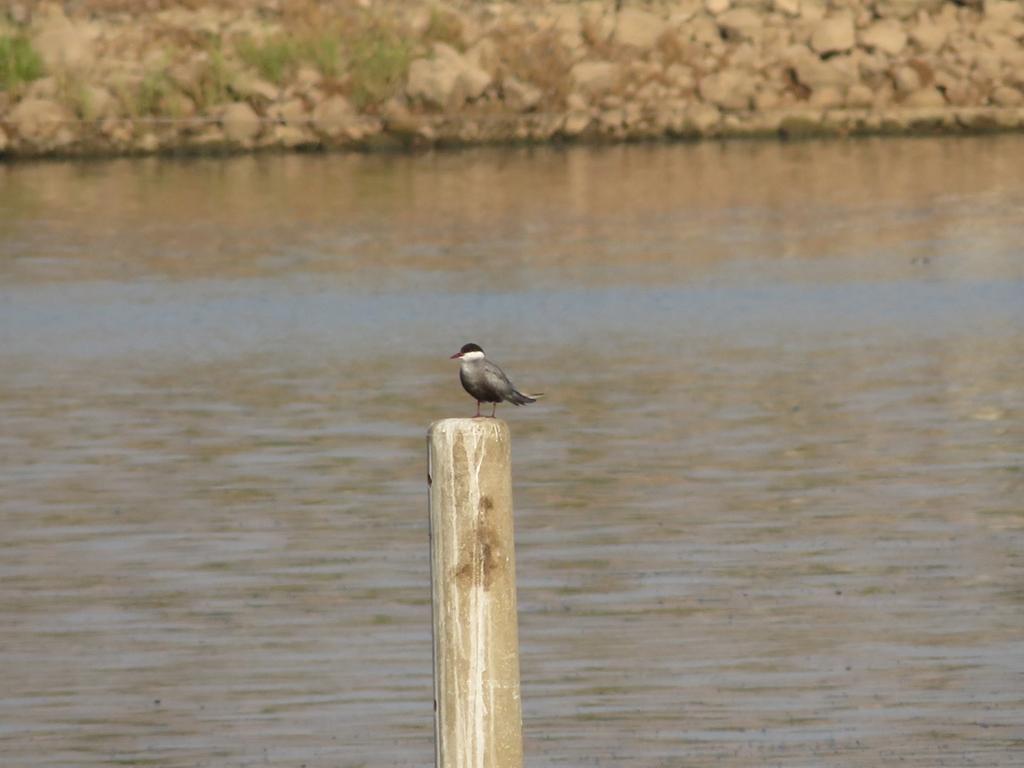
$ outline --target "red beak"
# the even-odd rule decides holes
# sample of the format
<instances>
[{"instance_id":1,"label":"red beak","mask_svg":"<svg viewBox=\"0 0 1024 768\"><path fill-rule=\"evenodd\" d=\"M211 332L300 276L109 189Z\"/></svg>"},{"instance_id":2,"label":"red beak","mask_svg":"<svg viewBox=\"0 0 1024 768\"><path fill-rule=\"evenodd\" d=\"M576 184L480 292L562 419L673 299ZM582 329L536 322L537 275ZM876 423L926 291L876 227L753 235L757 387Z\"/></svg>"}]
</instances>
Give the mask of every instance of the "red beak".
<instances>
[{"instance_id":1,"label":"red beak","mask_svg":"<svg viewBox=\"0 0 1024 768\"><path fill-rule=\"evenodd\" d=\"M454 354L448 359L457 359L462 357L464 353L460 352L458 352Z\"/></svg>"}]
</instances>

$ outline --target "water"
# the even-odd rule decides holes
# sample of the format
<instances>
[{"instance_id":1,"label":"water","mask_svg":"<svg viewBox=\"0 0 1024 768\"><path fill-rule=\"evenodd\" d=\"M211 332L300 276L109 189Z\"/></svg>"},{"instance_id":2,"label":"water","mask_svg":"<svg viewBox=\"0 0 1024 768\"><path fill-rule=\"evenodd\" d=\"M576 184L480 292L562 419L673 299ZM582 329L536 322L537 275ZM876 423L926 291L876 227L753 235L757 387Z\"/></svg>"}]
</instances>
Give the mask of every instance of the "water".
<instances>
[{"instance_id":1,"label":"water","mask_svg":"<svg viewBox=\"0 0 1024 768\"><path fill-rule=\"evenodd\" d=\"M473 413L447 357L466 341L481 342L523 388L548 393L541 405L500 411L513 426L525 742L530 766L1018 766L1024 763L1024 418L1024 137L1004 138L472 151L411 157L283 156L0 166L0 763L13 766L427 766L433 762L424 432L432 419Z\"/></svg>"}]
</instances>

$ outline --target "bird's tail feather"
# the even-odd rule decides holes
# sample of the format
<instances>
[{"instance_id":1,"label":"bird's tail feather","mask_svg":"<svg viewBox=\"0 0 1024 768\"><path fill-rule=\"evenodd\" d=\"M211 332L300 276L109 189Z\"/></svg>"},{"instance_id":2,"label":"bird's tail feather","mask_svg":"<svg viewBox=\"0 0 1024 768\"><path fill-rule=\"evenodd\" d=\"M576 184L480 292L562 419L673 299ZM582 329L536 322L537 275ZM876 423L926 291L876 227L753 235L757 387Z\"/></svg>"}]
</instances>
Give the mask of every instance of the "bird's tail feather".
<instances>
[{"instance_id":1,"label":"bird's tail feather","mask_svg":"<svg viewBox=\"0 0 1024 768\"><path fill-rule=\"evenodd\" d=\"M507 399L508 401L517 406L529 404L535 402L539 398L543 397L543 393L539 393L531 395L527 395L514 389Z\"/></svg>"}]
</instances>

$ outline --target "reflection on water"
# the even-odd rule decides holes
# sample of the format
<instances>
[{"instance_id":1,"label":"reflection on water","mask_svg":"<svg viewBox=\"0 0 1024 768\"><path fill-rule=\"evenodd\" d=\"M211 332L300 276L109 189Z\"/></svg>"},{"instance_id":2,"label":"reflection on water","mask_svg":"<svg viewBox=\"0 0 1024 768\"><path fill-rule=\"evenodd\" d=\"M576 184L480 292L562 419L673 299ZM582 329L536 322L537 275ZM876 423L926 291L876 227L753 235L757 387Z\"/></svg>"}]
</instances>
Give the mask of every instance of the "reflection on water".
<instances>
[{"instance_id":1,"label":"reflection on water","mask_svg":"<svg viewBox=\"0 0 1024 768\"><path fill-rule=\"evenodd\" d=\"M447 356L467 339L483 343L523 386L549 393L541 405L505 412L514 432L524 716L531 765L1019 766L1024 753L1024 266L1018 239L1024 220L1024 138L993 139L469 152L418 157L283 157L0 166L0 758L9 766L428 766L433 760L423 432L432 419L473 412Z\"/></svg>"}]
</instances>

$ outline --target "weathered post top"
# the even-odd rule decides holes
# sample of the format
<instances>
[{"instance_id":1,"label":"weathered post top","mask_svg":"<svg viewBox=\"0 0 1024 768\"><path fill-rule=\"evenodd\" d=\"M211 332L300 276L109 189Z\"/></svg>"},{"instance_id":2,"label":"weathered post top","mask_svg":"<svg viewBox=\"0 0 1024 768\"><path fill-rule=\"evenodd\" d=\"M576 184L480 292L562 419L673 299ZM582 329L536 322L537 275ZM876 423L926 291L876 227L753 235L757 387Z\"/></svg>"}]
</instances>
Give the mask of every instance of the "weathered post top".
<instances>
[{"instance_id":1,"label":"weathered post top","mask_svg":"<svg viewBox=\"0 0 1024 768\"><path fill-rule=\"evenodd\" d=\"M522 746L509 429L504 421L487 418L441 420L432 424L428 432L432 597L433 607L436 763L438 768L522 768Z\"/></svg>"},{"instance_id":2,"label":"weathered post top","mask_svg":"<svg viewBox=\"0 0 1024 768\"><path fill-rule=\"evenodd\" d=\"M452 418L440 420L432 423L428 431L429 456L430 468L434 467L435 449L447 452L458 452L452 457L459 463L458 468L454 463L448 468L452 471L463 470L479 473L484 467L484 453L489 454L492 458L502 456L498 463L488 462L488 470L501 469L510 470L510 434L507 423L502 419L483 418ZM467 465L470 456L475 458L472 466ZM436 480L431 473L432 481Z\"/></svg>"}]
</instances>

